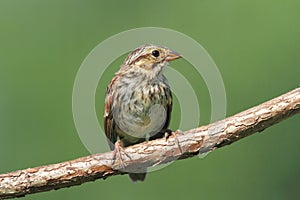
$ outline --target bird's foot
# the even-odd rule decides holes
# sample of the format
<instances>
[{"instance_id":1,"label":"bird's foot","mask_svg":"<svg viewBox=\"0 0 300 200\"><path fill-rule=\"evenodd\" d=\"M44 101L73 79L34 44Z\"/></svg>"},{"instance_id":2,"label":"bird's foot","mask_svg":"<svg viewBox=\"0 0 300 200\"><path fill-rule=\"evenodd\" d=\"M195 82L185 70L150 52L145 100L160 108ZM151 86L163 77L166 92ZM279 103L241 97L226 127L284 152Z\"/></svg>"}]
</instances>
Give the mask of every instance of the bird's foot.
<instances>
[{"instance_id":1,"label":"bird's foot","mask_svg":"<svg viewBox=\"0 0 300 200\"><path fill-rule=\"evenodd\" d=\"M123 160L122 155L123 154L129 158L131 159L131 158L125 151L120 140L119 140L115 143L114 148L113 155L113 159L111 160L113 160L112 164L113 166L118 159L120 163L120 164L123 169L125 168L125 165Z\"/></svg>"},{"instance_id":2,"label":"bird's foot","mask_svg":"<svg viewBox=\"0 0 300 200\"><path fill-rule=\"evenodd\" d=\"M176 144L177 145L180 152L180 154L183 154L184 153L181 147L179 140L177 136L182 134L183 133L179 130L177 130L174 132L171 130L167 129L165 133L165 139L168 140L170 136L173 136Z\"/></svg>"}]
</instances>

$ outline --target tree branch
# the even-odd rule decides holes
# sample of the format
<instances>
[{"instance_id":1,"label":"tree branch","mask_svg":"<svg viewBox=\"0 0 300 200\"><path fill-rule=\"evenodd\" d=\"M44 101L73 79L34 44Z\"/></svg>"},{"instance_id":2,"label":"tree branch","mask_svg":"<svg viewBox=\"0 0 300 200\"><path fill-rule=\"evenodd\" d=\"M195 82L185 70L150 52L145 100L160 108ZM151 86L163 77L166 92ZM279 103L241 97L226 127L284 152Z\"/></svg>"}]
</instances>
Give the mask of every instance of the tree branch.
<instances>
[{"instance_id":1,"label":"tree branch","mask_svg":"<svg viewBox=\"0 0 300 200\"><path fill-rule=\"evenodd\" d=\"M297 89L257 106L225 119L208 125L182 132L176 131L176 136L172 135L167 139L164 138L142 143L126 148L125 153L130 157L124 156L122 158L127 170L137 170L140 168L154 166L165 163L194 156L199 153L205 153L232 143L256 132L260 132L269 127L283 120L300 112L300 88ZM113 152L92 155L74 160L50 165L26 169L0 175L0 199L19 197L28 194L52 190L80 184L102 178L103 179L113 175L126 174L123 169L119 159L112 163Z\"/></svg>"}]
</instances>

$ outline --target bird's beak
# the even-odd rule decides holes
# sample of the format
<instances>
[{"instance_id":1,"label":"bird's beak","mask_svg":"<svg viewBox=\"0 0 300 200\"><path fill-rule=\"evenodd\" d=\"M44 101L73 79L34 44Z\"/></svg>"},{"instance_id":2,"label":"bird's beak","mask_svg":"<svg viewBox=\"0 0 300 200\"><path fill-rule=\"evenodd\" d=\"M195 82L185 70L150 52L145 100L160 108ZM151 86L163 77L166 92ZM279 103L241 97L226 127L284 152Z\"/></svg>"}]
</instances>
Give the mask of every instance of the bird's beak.
<instances>
[{"instance_id":1,"label":"bird's beak","mask_svg":"<svg viewBox=\"0 0 300 200\"><path fill-rule=\"evenodd\" d=\"M173 51L169 51L166 59L168 62L171 61L175 60L182 57L179 53Z\"/></svg>"}]
</instances>

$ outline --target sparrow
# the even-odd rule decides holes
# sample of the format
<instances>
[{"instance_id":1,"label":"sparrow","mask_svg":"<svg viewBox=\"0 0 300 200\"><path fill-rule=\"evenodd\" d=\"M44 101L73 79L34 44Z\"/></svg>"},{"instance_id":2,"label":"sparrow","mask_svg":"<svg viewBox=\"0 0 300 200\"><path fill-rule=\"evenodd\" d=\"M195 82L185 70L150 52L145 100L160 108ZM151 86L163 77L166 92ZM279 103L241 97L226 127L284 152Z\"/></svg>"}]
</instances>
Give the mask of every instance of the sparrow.
<instances>
[{"instance_id":1,"label":"sparrow","mask_svg":"<svg viewBox=\"0 0 300 200\"><path fill-rule=\"evenodd\" d=\"M147 139L151 140L159 138L164 136L170 122L172 109L172 93L168 82L166 78L163 74L163 69L168 66L169 62L182 57L181 55L165 47L147 44L135 49L128 55L118 71L110 82L107 88L104 109L104 126L105 132L110 149L120 153L120 150L125 147L146 141ZM143 168L136 171L128 173L130 178L133 182L140 181L144 181L147 171Z\"/></svg>"}]
</instances>

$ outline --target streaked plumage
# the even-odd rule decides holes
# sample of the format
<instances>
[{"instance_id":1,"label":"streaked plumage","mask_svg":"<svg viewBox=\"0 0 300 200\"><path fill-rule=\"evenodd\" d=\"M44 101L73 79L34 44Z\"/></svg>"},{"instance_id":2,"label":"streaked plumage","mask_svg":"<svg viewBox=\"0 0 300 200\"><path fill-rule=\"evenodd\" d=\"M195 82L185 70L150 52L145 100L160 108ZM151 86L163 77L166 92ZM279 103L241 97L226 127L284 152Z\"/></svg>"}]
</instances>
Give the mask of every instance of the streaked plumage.
<instances>
[{"instance_id":1,"label":"streaked plumage","mask_svg":"<svg viewBox=\"0 0 300 200\"><path fill-rule=\"evenodd\" d=\"M172 108L172 96L170 87L166 78L162 72L163 68L168 65L169 61L180 58L180 55L166 48L153 45L144 45L132 51L127 57L117 73L108 86L106 94L104 113L104 126L109 145L112 150L115 148L115 144L119 139L123 147L125 147L145 141L148 135L153 139L162 135L168 127L170 120ZM135 173L129 173L130 178L134 181L143 181L146 174L146 170Z\"/></svg>"}]
</instances>

